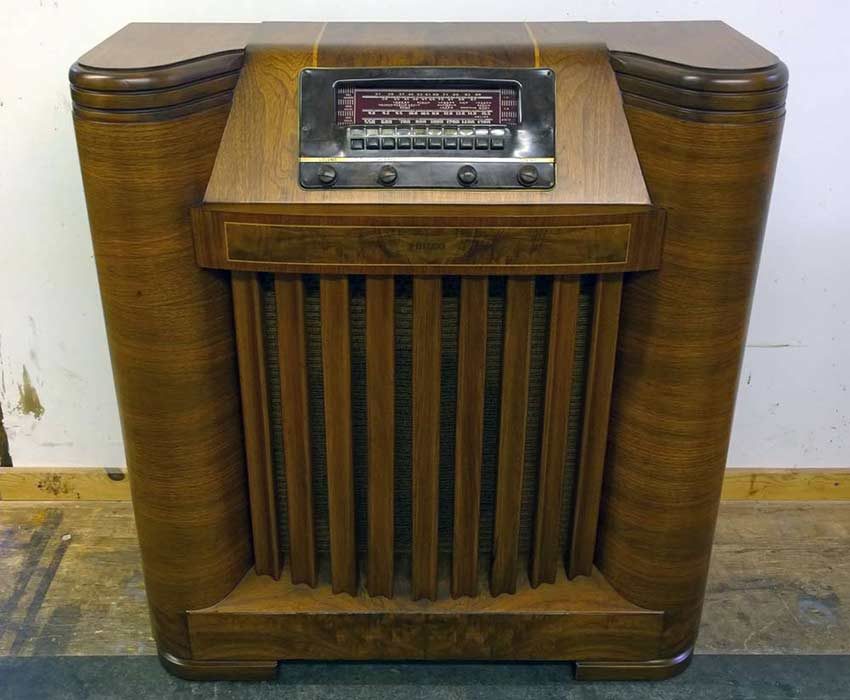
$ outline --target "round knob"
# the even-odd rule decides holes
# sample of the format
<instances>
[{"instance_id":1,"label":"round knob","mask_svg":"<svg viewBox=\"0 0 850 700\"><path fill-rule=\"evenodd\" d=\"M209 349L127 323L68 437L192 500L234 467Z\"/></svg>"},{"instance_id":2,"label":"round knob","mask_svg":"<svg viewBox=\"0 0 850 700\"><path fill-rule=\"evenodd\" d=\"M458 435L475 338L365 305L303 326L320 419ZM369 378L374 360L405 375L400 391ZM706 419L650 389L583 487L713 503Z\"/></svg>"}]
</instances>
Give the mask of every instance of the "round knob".
<instances>
[{"instance_id":1,"label":"round knob","mask_svg":"<svg viewBox=\"0 0 850 700\"><path fill-rule=\"evenodd\" d=\"M323 185L328 186L333 185L337 178L337 172L332 166L326 165L321 165L318 170L318 179Z\"/></svg>"},{"instance_id":2,"label":"round knob","mask_svg":"<svg viewBox=\"0 0 850 700\"><path fill-rule=\"evenodd\" d=\"M517 177L520 184L524 186L529 187L536 183L539 177L538 169L532 165L524 165L519 169Z\"/></svg>"},{"instance_id":3,"label":"round knob","mask_svg":"<svg viewBox=\"0 0 850 700\"><path fill-rule=\"evenodd\" d=\"M396 182L398 178L398 172L392 165L385 165L381 167L378 176L378 182L383 185L390 186Z\"/></svg>"},{"instance_id":4,"label":"round knob","mask_svg":"<svg viewBox=\"0 0 850 700\"><path fill-rule=\"evenodd\" d=\"M465 165L458 169L457 177L458 181L464 186L471 186L477 181L478 177L476 169L470 165Z\"/></svg>"}]
</instances>

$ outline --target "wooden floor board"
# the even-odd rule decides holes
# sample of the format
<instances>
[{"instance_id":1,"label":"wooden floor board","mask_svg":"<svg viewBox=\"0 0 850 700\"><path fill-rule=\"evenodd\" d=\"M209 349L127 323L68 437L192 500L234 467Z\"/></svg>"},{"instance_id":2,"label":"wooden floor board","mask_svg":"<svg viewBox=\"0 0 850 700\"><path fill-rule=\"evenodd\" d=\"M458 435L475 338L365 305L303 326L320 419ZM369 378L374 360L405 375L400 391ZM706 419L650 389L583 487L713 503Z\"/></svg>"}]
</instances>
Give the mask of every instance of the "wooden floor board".
<instances>
[{"instance_id":1,"label":"wooden floor board","mask_svg":"<svg viewBox=\"0 0 850 700\"><path fill-rule=\"evenodd\" d=\"M150 634L141 570L130 504L119 502L36 503L6 502L0 504L0 656L77 655L134 655L155 654L155 646ZM850 654L850 503L754 502L743 501L722 503L698 649L699 653L807 654Z\"/></svg>"},{"instance_id":2,"label":"wooden floor board","mask_svg":"<svg viewBox=\"0 0 850 700\"><path fill-rule=\"evenodd\" d=\"M722 504L717 528L701 629L697 649L701 653L801 654L850 653L850 503L758 502L727 502Z\"/></svg>"},{"instance_id":3,"label":"wooden floor board","mask_svg":"<svg viewBox=\"0 0 850 700\"><path fill-rule=\"evenodd\" d=\"M156 650L150 630L138 547L130 504L121 502L41 503L0 503L0 656L81 655L125 655L154 654Z\"/></svg>"}]
</instances>

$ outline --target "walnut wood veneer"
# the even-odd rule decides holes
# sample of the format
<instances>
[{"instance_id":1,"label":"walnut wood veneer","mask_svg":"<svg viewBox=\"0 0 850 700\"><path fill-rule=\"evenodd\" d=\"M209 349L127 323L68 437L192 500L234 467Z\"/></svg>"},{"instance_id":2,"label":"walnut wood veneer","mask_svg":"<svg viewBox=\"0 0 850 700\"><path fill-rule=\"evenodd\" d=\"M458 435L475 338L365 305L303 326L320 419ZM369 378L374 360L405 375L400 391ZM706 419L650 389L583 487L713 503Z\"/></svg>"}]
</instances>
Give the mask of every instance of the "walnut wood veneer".
<instances>
[{"instance_id":1,"label":"walnut wood veneer","mask_svg":"<svg viewBox=\"0 0 850 700\"><path fill-rule=\"evenodd\" d=\"M165 667L186 678L269 678L282 659L538 659L575 661L578 678L666 678L685 669L696 639L750 305L782 128L788 71L777 58L720 22L607 24L131 24L84 56L71 69L75 127L125 442L154 635ZM297 185L297 78L303 67L428 66L547 67L555 73L557 184L552 190L304 190Z\"/></svg>"}]
</instances>

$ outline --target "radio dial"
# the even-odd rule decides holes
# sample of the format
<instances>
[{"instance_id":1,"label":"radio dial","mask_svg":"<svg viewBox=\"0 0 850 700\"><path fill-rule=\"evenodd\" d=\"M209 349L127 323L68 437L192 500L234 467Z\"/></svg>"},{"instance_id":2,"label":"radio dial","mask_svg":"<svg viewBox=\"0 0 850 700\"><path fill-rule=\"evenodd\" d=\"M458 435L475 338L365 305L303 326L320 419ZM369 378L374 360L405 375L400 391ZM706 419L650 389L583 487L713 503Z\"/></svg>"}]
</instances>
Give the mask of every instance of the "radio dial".
<instances>
[{"instance_id":1,"label":"radio dial","mask_svg":"<svg viewBox=\"0 0 850 700\"><path fill-rule=\"evenodd\" d=\"M381 167L378 176L379 183L385 186L392 186L397 181L398 175L397 169L390 165L385 165Z\"/></svg>"},{"instance_id":2,"label":"radio dial","mask_svg":"<svg viewBox=\"0 0 850 700\"><path fill-rule=\"evenodd\" d=\"M470 165L465 165L458 169L457 177L458 181L464 186L471 186L477 181L478 177L476 169Z\"/></svg>"},{"instance_id":3,"label":"radio dial","mask_svg":"<svg viewBox=\"0 0 850 700\"><path fill-rule=\"evenodd\" d=\"M337 172L332 166L326 165L321 165L318 170L318 180L325 186L329 186L333 185L337 178Z\"/></svg>"}]
</instances>

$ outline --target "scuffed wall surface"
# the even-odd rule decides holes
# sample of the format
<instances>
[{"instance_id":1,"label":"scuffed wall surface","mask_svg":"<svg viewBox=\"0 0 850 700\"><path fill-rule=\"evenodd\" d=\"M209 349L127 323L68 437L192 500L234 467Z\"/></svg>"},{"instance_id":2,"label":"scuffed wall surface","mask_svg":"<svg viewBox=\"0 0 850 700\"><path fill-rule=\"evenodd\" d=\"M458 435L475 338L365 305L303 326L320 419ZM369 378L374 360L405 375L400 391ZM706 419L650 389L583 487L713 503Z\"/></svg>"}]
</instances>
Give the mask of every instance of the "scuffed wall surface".
<instances>
[{"instance_id":1,"label":"scuffed wall surface","mask_svg":"<svg viewBox=\"0 0 850 700\"><path fill-rule=\"evenodd\" d=\"M641 3L637 0L601 1L567 4L546 0L519 8L505 0L430 3L427 13L413 5L374 4L342 5L333 0L281 4L262 0L237 5L220 0L191 4L155 0L106 3L99 0L0 0L0 55L6 68L0 74L0 405L12 459L17 466L74 465L118 466L124 459L72 129L66 69L83 52L130 21L257 21L262 19L341 20L388 19L598 20L723 19L781 55L791 68L789 112L743 370L729 463L744 466L850 466L850 281L850 226L843 207L850 198L850 141L845 124L850 98L844 73L850 62L850 46L845 37L850 8L843 0L824 0L814 3L778 0L768 7L756 0Z\"/></svg>"}]
</instances>

